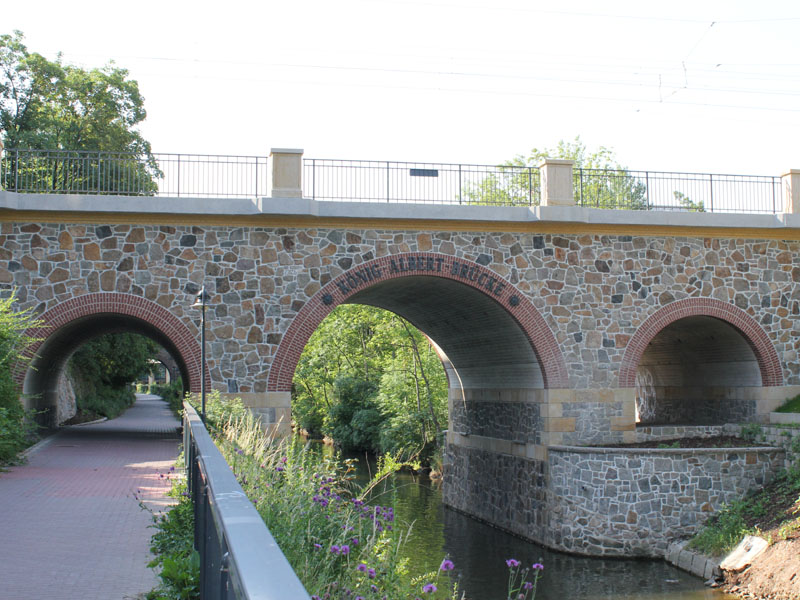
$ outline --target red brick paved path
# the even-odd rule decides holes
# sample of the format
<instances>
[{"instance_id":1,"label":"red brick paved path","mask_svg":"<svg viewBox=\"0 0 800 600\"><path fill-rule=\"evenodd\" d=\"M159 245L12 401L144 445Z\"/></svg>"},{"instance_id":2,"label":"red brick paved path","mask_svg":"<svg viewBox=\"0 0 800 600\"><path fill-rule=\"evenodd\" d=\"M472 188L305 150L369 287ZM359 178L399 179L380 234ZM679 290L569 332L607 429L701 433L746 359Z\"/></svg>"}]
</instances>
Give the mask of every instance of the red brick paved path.
<instances>
[{"instance_id":1,"label":"red brick paved path","mask_svg":"<svg viewBox=\"0 0 800 600\"><path fill-rule=\"evenodd\" d=\"M0 600L110 600L136 598L156 586L156 575L146 566L151 557L149 551L152 517L141 508L134 496L138 489L143 500L157 510L169 502L164 495L169 489L168 476L178 454L177 420L158 397L140 395L135 405L119 418L98 424L66 428L31 453L26 464L0 474Z\"/></svg>"}]
</instances>

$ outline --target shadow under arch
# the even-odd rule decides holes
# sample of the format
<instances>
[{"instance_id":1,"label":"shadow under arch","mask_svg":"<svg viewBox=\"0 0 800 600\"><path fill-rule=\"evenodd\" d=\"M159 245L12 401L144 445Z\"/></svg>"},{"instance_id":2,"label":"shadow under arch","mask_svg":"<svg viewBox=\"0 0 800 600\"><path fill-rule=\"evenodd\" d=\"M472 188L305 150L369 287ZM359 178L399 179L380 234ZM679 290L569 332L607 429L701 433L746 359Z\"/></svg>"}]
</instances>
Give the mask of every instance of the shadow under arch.
<instances>
[{"instance_id":1,"label":"shadow under arch","mask_svg":"<svg viewBox=\"0 0 800 600\"><path fill-rule=\"evenodd\" d=\"M353 267L324 286L302 307L282 337L269 373L267 389L271 392L290 392L295 369L307 341L325 317L338 305L349 303L367 304L389 310L405 318L431 338L443 350L464 388L565 388L568 384L566 363L551 329L526 297L504 278L478 263L442 254L421 252L389 255Z\"/></svg>"},{"instance_id":2,"label":"shadow under arch","mask_svg":"<svg viewBox=\"0 0 800 600\"><path fill-rule=\"evenodd\" d=\"M637 368L650 342L665 328L675 322L688 317L701 316L712 317L727 323L739 333L751 348L758 364L761 376L761 385L766 387L783 385L781 362L775 349L767 334L754 318L736 306L719 300L708 298L690 298L673 302L659 309L645 320L628 343L621 364L619 378L619 387L634 387L636 383L636 374Z\"/></svg>"},{"instance_id":3,"label":"shadow under arch","mask_svg":"<svg viewBox=\"0 0 800 600\"><path fill-rule=\"evenodd\" d=\"M93 338L107 333L132 332L151 338L160 345L174 358L187 391L196 392L200 391L201 355L200 346L195 337L180 319L158 304L135 295L118 293L93 293L72 298L53 307L39 316L41 326L28 330L26 334L38 340L27 349L26 355L31 359L14 373L30 408L39 410L54 409L57 403L58 381L69 357L80 345Z\"/></svg>"}]
</instances>

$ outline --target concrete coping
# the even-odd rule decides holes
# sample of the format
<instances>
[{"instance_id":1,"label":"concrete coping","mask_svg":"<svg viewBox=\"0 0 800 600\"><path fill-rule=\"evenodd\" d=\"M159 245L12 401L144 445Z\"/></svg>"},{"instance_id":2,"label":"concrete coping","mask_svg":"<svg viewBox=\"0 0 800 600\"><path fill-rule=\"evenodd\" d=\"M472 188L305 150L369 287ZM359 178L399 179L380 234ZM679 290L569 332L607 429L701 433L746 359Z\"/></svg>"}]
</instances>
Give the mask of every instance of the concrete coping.
<instances>
[{"instance_id":1,"label":"concrete coping","mask_svg":"<svg viewBox=\"0 0 800 600\"><path fill-rule=\"evenodd\" d=\"M618 453L625 454L650 454L665 455L688 454L706 454L725 453L758 452L774 451L775 452L785 452L783 448L768 446L724 448L652 448L630 447L617 448L609 447L567 446L560 445L548 446L549 451L577 453L580 454L614 454Z\"/></svg>"}]
</instances>

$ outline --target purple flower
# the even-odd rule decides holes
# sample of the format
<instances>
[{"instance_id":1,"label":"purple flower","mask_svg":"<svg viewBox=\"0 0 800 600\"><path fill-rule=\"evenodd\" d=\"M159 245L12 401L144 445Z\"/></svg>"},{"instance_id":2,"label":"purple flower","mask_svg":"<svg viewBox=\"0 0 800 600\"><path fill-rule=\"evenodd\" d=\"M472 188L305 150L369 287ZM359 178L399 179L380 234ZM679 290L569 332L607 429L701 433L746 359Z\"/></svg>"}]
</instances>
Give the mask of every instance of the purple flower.
<instances>
[{"instance_id":1,"label":"purple flower","mask_svg":"<svg viewBox=\"0 0 800 600\"><path fill-rule=\"evenodd\" d=\"M367 570L367 566L365 565L367 564L361 563L357 566L357 570L361 572L366 572Z\"/></svg>"},{"instance_id":2,"label":"purple flower","mask_svg":"<svg viewBox=\"0 0 800 600\"><path fill-rule=\"evenodd\" d=\"M523 586L523 589L527 590L531 590L533 588L533 584L530 582L525 582Z\"/></svg>"},{"instance_id":3,"label":"purple flower","mask_svg":"<svg viewBox=\"0 0 800 600\"><path fill-rule=\"evenodd\" d=\"M334 554L338 554L340 552L340 548L338 545L334 545L330 547L330 552Z\"/></svg>"},{"instance_id":4,"label":"purple flower","mask_svg":"<svg viewBox=\"0 0 800 600\"><path fill-rule=\"evenodd\" d=\"M280 466L278 466L274 469L279 472L280 472L284 471L284 467Z\"/></svg>"},{"instance_id":5,"label":"purple flower","mask_svg":"<svg viewBox=\"0 0 800 600\"><path fill-rule=\"evenodd\" d=\"M531 569L534 570L539 571L544 569L544 566L540 563L536 563L532 565Z\"/></svg>"},{"instance_id":6,"label":"purple flower","mask_svg":"<svg viewBox=\"0 0 800 600\"><path fill-rule=\"evenodd\" d=\"M450 571L454 569L454 564L452 561L448 559L444 559L441 564L440 566L440 570L443 571Z\"/></svg>"},{"instance_id":7,"label":"purple flower","mask_svg":"<svg viewBox=\"0 0 800 600\"><path fill-rule=\"evenodd\" d=\"M370 568L368 571L368 575L370 579L374 579L376 575L376 572L374 568Z\"/></svg>"},{"instance_id":8,"label":"purple flower","mask_svg":"<svg viewBox=\"0 0 800 600\"><path fill-rule=\"evenodd\" d=\"M432 583L430 583L425 585L422 589L423 593L434 593L437 591L437 587Z\"/></svg>"},{"instance_id":9,"label":"purple flower","mask_svg":"<svg viewBox=\"0 0 800 600\"><path fill-rule=\"evenodd\" d=\"M314 543L314 548L317 549L321 549L322 547L322 545L318 543Z\"/></svg>"},{"instance_id":10,"label":"purple flower","mask_svg":"<svg viewBox=\"0 0 800 600\"><path fill-rule=\"evenodd\" d=\"M515 568L520 566L520 561L519 561L515 559L511 558L506 560L506 563L509 568Z\"/></svg>"},{"instance_id":11,"label":"purple flower","mask_svg":"<svg viewBox=\"0 0 800 600\"><path fill-rule=\"evenodd\" d=\"M351 538L351 540L352 546L357 546L359 543L359 539L355 537Z\"/></svg>"},{"instance_id":12,"label":"purple flower","mask_svg":"<svg viewBox=\"0 0 800 600\"><path fill-rule=\"evenodd\" d=\"M347 545L342 545L340 548L340 552L345 555L349 554L350 550L350 547Z\"/></svg>"}]
</instances>

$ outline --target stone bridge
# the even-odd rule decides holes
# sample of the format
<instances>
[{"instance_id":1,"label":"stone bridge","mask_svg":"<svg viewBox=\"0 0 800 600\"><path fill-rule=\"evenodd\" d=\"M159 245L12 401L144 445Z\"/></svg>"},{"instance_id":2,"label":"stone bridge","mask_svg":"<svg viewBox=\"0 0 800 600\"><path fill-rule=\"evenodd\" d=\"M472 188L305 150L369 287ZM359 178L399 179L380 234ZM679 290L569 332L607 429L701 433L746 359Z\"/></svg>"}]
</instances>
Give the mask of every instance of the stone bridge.
<instances>
[{"instance_id":1,"label":"stone bridge","mask_svg":"<svg viewBox=\"0 0 800 600\"><path fill-rule=\"evenodd\" d=\"M708 426L761 419L788 397L800 393L800 215L800 173L785 176L786 213L754 215L588 209L573 205L571 166L559 160L543 166L542 203L532 207L316 201L302 196L298 153L275 155L271 198L182 198L0 193L0 284L7 294L16 288L18 308L34 310L42 320L32 362L21 375L27 407L48 411L52 425L60 422L56 392L67 358L84 340L111 331L133 331L151 337L172 355L190 392L200 390L199 312L191 306L203 285L210 294L207 328L208 386L241 399L270 427L288 432L293 371L308 338L333 307L346 303L368 304L398 313L426 333L437 345L450 381L446 501L454 507L535 540L579 552L642 553L610 542L577 549L548 514L559 514L550 490L551 449L632 441L648 426Z\"/></svg>"}]
</instances>

